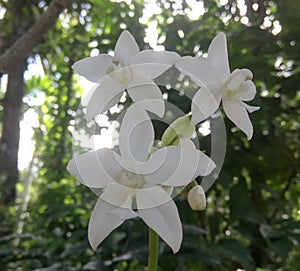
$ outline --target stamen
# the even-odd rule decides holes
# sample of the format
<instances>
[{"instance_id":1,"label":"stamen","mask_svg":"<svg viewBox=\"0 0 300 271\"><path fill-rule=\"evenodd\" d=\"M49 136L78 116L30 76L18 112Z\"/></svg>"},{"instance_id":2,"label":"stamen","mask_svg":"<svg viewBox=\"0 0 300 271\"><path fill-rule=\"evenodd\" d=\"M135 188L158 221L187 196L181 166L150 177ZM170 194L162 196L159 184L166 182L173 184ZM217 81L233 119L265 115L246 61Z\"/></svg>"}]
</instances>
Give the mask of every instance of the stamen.
<instances>
[{"instance_id":1,"label":"stamen","mask_svg":"<svg viewBox=\"0 0 300 271\"><path fill-rule=\"evenodd\" d=\"M120 61L116 60L114 60L111 62L117 66L120 64Z\"/></svg>"}]
</instances>

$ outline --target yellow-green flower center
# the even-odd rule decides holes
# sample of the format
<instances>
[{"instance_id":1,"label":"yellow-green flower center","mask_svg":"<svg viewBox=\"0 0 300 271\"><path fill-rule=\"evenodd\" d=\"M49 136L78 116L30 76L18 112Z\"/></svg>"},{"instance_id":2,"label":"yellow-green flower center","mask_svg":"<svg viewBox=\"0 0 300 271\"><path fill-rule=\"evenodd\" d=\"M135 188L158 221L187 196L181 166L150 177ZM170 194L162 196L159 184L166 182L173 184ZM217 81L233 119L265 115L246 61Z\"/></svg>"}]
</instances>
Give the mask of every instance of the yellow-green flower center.
<instances>
[{"instance_id":1,"label":"yellow-green flower center","mask_svg":"<svg viewBox=\"0 0 300 271\"><path fill-rule=\"evenodd\" d=\"M227 89L225 92L225 98L229 99L235 96L236 92L235 90L231 89Z\"/></svg>"},{"instance_id":2,"label":"yellow-green flower center","mask_svg":"<svg viewBox=\"0 0 300 271\"><path fill-rule=\"evenodd\" d=\"M122 172L117 176L116 181L120 184L127 187L128 188L134 189L138 189L142 188L145 184L145 179L141 175L127 171L128 170L122 170Z\"/></svg>"},{"instance_id":3,"label":"yellow-green flower center","mask_svg":"<svg viewBox=\"0 0 300 271\"><path fill-rule=\"evenodd\" d=\"M124 64L118 60L113 60L112 63L113 63L109 68L107 71L107 74L112 77L113 81L114 80L121 85L123 85L127 84L131 81L133 77L131 68L127 66L125 67L124 68Z\"/></svg>"}]
</instances>

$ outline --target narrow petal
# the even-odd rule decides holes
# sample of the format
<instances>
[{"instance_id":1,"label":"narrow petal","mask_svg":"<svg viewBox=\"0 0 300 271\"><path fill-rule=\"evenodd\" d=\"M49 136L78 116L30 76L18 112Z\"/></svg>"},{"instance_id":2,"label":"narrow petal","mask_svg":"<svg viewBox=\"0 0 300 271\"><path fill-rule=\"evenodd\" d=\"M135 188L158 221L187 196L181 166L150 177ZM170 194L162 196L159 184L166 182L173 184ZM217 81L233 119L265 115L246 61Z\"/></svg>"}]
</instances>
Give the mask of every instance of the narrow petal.
<instances>
[{"instance_id":1,"label":"narrow petal","mask_svg":"<svg viewBox=\"0 0 300 271\"><path fill-rule=\"evenodd\" d=\"M209 175L215 166L215 165L211 159L201 152L195 148L179 146L168 146L170 147L165 147L157 151L151 155L147 164L148 171L152 170L152 172L143 176L147 179L151 180L156 183L167 186L185 186L195 178L195 176L204 175Z\"/></svg>"},{"instance_id":2,"label":"narrow petal","mask_svg":"<svg viewBox=\"0 0 300 271\"><path fill-rule=\"evenodd\" d=\"M93 90L93 94L90 96L89 101L85 101L86 104L87 102L87 116L88 120L92 119L93 117L106 111L119 102L120 98L122 97L123 91L123 90L119 84L109 76L106 76L97 87Z\"/></svg>"},{"instance_id":3,"label":"narrow petal","mask_svg":"<svg viewBox=\"0 0 300 271\"><path fill-rule=\"evenodd\" d=\"M124 219L120 219L117 215L110 213L116 208L100 198L99 198L95 206L90 219L88 229L88 238L91 246L95 251L99 244L115 229L121 225L124 221Z\"/></svg>"},{"instance_id":4,"label":"narrow petal","mask_svg":"<svg viewBox=\"0 0 300 271\"><path fill-rule=\"evenodd\" d=\"M114 54L114 59L120 61L123 65L127 66L129 63L129 59L133 56L139 52L139 48L134 38L129 31L125 30L121 34L119 38L116 43Z\"/></svg>"},{"instance_id":5,"label":"narrow petal","mask_svg":"<svg viewBox=\"0 0 300 271\"><path fill-rule=\"evenodd\" d=\"M190 77L197 85L201 87L205 87L209 89L212 88L219 88L225 81L221 78L218 70L212 64L207 58L199 57L193 57L187 56L178 59L175 63L175 67L183 74Z\"/></svg>"},{"instance_id":6,"label":"narrow petal","mask_svg":"<svg viewBox=\"0 0 300 271\"><path fill-rule=\"evenodd\" d=\"M78 74L85 77L89 80L93 82L98 82L102 77L106 75L106 72L109 67L112 63L112 57L106 54L101 54L97 56L85 58L74 63L72 67Z\"/></svg>"},{"instance_id":7,"label":"narrow petal","mask_svg":"<svg viewBox=\"0 0 300 271\"><path fill-rule=\"evenodd\" d=\"M229 63L228 60L227 43L225 33L221 32L213 39L209 47L208 52L208 58L215 67L219 72L222 79L224 81L229 77L230 73Z\"/></svg>"},{"instance_id":8,"label":"narrow petal","mask_svg":"<svg viewBox=\"0 0 300 271\"><path fill-rule=\"evenodd\" d=\"M212 159L208 156L202 152L197 150L198 158L198 163L197 168L195 174L193 178L194 179L199 176L206 176L210 174L216 166L216 165Z\"/></svg>"},{"instance_id":9,"label":"narrow petal","mask_svg":"<svg viewBox=\"0 0 300 271\"><path fill-rule=\"evenodd\" d=\"M96 151L87 152L76 156L68 163L67 169L71 174L75 176L79 179L81 183L89 187L96 188L101 188L109 184L114 182L114 178L121 172L121 168L118 163L115 157L117 154L107 148L103 148Z\"/></svg>"},{"instance_id":10,"label":"narrow petal","mask_svg":"<svg viewBox=\"0 0 300 271\"><path fill-rule=\"evenodd\" d=\"M199 89L192 99L192 104L191 108L192 114L192 124L196 124L206 119L212 115L219 107L219 106L221 99L221 93L219 92L213 93L207 89L203 88Z\"/></svg>"},{"instance_id":11,"label":"narrow petal","mask_svg":"<svg viewBox=\"0 0 300 271\"><path fill-rule=\"evenodd\" d=\"M134 55L130 60L130 65L134 73L134 74L142 76L147 78L152 79L157 77L170 68L174 63L180 56L176 52L160 51L161 52L150 50L144 50Z\"/></svg>"},{"instance_id":12,"label":"narrow petal","mask_svg":"<svg viewBox=\"0 0 300 271\"><path fill-rule=\"evenodd\" d=\"M137 162L144 162L148 156L152 147L154 139L154 130L150 119L145 110L137 103L133 103L127 110L121 125L119 136L119 146L120 152L123 158L133 160Z\"/></svg>"},{"instance_id":13,"label":"narrow petal","mask_svg":"<svg viewBox=\"0 0 300 271\"><path fill-rule=\"evenodd\" d=\"M248 140L252 139L253 131L253 127L246 108L240 102L233 100L222 99L224 100L222 102L224 110L228 118L240 129L247 135Z\"/></svg>"},{"instance_id":14,"label":"narrow petal","mask_svg":"<svg viewBox=\"0 0 300 271\"><path fill-rule=\"evenodd\" d=\"M169 196L162 188L156 187L156 189L138 190L136 196L138 209L138 213L145 223L157 233L172 249L173 253L177 253L180 248L182 240L182 227L179 215L178 210L174 202ZM163 204L157 206L157 202L163 202Z\"/></svg>"},{"instance_id":15,"label":"narrow petal","mask_svg":"<svg viewBox=\"0 0 300 271\"><path fill-rule=\"evenodd\" d=\"M243 102L241 102L244 107L246 108L249 113L252 113L260 109L260 107L258 106L251 106Z\"/></svg>"},{"instance_id":16,"label":"narrow petal","mask_svg":"<svg viewBox=\"0 0 300 271\"><path fill-rule=\"evenodd\" d=\"M197 157L198 164L194 175L192 179L194 179L199 176L207 176L212 173L213 170L215 169L216 165L212 159L201 151L197 149L192 141L187 139L181 139L180 142L180 146L181 144L182 148L188 148L192 150L190 151L194 150L193 151Z\"/></svg>"},{"instance_id":17,"label":"narrow petal","mask_svg":"<svg viewBox=\"0 0 300 271\"><path fill-rule=\"evenodd\" d=\"M130 84L130 85L127 89L129 95L132 99L135 102L139 102L139 105L145 109L161 117L164 115L164 102L162 94L158 86L152 81L148 79L144 78L136 77Z\"/></svg>"}]
</instances>

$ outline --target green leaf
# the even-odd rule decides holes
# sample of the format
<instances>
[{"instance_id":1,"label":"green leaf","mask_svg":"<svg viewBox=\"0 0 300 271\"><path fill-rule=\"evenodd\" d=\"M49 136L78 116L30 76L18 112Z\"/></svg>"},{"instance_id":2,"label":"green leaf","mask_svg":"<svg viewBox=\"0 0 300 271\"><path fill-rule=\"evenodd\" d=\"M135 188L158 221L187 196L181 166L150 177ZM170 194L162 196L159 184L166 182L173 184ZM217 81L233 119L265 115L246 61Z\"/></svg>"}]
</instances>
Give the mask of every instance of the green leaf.
<instances>
[{"instance_id":1,"label":"green leaf","mask_svg":"<svg viewBox=\"0 0 300 271\"><path fill-rule=\"evenodd\" d=\"M291 241L285 236L283 236L281 237L270 241L270 246L278 255L284 259L285 259L288 257L290 249L291 249L292 245Z\"/></svg>"},{"instance_id":2,"label":"green leaf","mask_svg":"<svg viewBox=\"0 0 300 271\"><path fill-rule=\"evenodd\" d=\"M225 238L227 239L222 239L219 243L218 250L221 255L225 258L239 263L245 268L249 268L253 266L253 260L250 255L248 249L241 244L238 240L231 238Z\"/></svg>"},{"instance_id":3,"label":"green leaf","mask_svg":"<svg viewBox=\"0 0 300 271\"><path fill-rule=\"evenodd\" d=\"M231 213L231 215L244 220L251 221L249 222L260 224L263 220L264 222L264 218L261 214L258 206L252 200L249 195L249 192L246 183L244 179L242 179L238 181L238 182L230 191L230 200L229 204Z\"/></svg>"}]
</instances>

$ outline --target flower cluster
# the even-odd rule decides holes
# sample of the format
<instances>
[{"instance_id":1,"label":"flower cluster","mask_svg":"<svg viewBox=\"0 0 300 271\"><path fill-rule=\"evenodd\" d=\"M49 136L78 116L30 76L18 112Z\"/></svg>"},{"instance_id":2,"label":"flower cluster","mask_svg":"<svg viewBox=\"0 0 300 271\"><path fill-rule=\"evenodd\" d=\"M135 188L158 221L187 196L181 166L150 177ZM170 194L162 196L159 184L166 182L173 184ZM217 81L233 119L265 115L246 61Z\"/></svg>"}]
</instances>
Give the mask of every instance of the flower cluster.
<instances>
[{"instance_id":1,"label":"flower cluster","mask_svg":"<svg viewBox=\"0 0 300 271\"><path fill-rule=\"evenodd\" d=\"M212 173L216 165L212 159L195 147L192 137L195 133L195 125L213 115L219 107L221 101L226 115L247 135L248 139L252 138L253 128L247 112L252 112L259 108L249 106L244 102L254 98L256 90L252 80L252 74L248 69L235 70L230 74L225 34L221 33L213 40L209 48L207 58L197 57L181 57L175 52L145 50L141 51L133 37L127 30L120 35L115 47L114 56L103 54L78 61L72 66L77 73L96 83L94 87L81 103L86 107L86 118L89 120L106 111L119 102L125 90L134 102L126 111L119 130L119 152L106 148L90 151L77 155L69 162L68 171L79 179L81 183L91 188L101 188L102 192L91 215L88 234L90 243L94 249L115 229L127 219L139 217L169 245L175 254L179 249L182 241L182 227L177 208L172 198L174 189L190 186L198 176L206 176ZM191 116L183 116L174 121L164 133L159 146L155 145L155 132L148 111L160 117L165 115L165 102L160 89L154 80L168 70L174 67L183 74L188 76L200 87L192 99ZM205 193L200 185L195 184L188 194L187 199L193 210L203 210L206 205Z\"/></svg>"}]
</instances>

